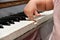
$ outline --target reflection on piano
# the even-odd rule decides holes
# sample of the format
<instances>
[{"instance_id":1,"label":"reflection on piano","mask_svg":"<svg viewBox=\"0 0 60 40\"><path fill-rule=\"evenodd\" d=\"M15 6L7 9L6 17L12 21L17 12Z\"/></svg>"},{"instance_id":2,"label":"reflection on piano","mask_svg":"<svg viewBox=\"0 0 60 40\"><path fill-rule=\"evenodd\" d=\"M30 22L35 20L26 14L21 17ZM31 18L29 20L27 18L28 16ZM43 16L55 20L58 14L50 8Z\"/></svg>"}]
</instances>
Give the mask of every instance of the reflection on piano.
<instances>
[{"instance_id":1,"label":"reflection on piano","mask_svg":"<svg viewBox=\"0 0 60 40\"><path fill-rule=\"evenodd\" d=\"M0 9L0 40L13 40L20 36L21 36L30 30L37 27L37 26L46 21L52 17L53 10L47 11L41 13L39 13L43 15L41 16L35 17L36 22L32 21L28 21L30 20L26 19L28 17L24 14L23 9L26 4L22 4L24 5L20 5L10 7L8 7L12 5L1 6L0 7L1 8L3 9ZM8 8L5 7L7 6ZM15 5L15 1L14 4ZM3 4L2 3L2 5L3 5ZM2 28L3 28L3 29L2 30ZM17 34L17 35L16 36L16 34Z\"/></svg>"}]
</instances>

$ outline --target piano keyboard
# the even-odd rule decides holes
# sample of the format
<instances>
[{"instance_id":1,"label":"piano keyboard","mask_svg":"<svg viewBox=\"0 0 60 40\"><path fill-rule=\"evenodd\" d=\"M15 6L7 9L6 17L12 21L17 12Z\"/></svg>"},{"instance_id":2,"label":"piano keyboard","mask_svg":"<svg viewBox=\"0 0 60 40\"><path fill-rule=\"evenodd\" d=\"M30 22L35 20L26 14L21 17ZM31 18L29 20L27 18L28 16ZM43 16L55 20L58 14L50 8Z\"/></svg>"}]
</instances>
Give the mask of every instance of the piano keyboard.
<instances>
[{"instance_id":1,"label":"piano keyboard","mask_svg":"<svg viewBox=\"0 0 60 40\"><path fill-rule=\"evenodd\" d=\"M26 20L27 15L26 17L25 14L22 12L20 13L8 16L2 17L0 19L0 28L4 28L3 25L11 26L9 25L14 24L16 24L13 22L19 22L21 20Z\"/></svg>"},{"instance_id":2,"label":"piano keyboard","mask_svg":"<svg viewBox=\"0 0 60 40\"><path fill-rule=\"evenodd\" d=\"M1 20L0 20L1 23L0 23L0 26L1 28L0 28L0 40L8 40L9 39L9 40L14 40L16 38L22 35L28 31L36 27L42 23L48 20L48 19L52 18L52 15L53 15L53 10L50 10L50 11L45 11L45 12L40 13L43 16L35 17L36 22L33 21L30 21L28 19L24 18L20 20L19 16L21 17L20 15L19 16L11 15L8 17L6 16L6 18L3 17L3 18L1 18ZM14 18L17 18L16 20ZM8 20L11 20L11 21L8 21ZM24 17L26 17L25 15ZM6 19L7 21L5 21ZM2 21L4 22L2 23ZM10 19L10 18L12 18ZM6 24L6 23L8 23ZM18 17L18 18L17 17ZM4 18L4 19L3 19ZM8 19L8 20L7 20ZM19 20L18 19L19 19ZM20 21L19 21L20 20ZM5 22L5 23L4 23ZM4 27L4 28L3 27ZM3 28L3 29L2 28Z\"/></svg>"}]
</instances>

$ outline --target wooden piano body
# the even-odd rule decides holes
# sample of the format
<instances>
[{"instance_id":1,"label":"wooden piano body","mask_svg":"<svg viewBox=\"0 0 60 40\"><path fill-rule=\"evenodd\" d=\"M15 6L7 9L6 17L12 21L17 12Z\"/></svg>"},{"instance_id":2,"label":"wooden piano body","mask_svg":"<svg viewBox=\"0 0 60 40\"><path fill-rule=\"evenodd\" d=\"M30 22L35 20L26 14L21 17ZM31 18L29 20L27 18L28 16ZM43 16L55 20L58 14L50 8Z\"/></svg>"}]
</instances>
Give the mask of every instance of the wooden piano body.
<instances>
[{"instance_id":1,"label":"wooden piano body","mask_svg":"<svg viewBox=\"0 0 60 40\"><path fill-rule=\"evenodd\" d=\"M53 15L53 10L50 10L50 11L45 11L45 12L43 12L43 16L36 17L35 20L38 20L35 22L34 21L28 21L27 19L26 21L20 21L20 23L17 23L14 25L10 27L6 27L5 25L4 29L0 29L0 40L28 40L28 38L29 38L29 40L31 39L29 38L30 37L29 35L31 35L31 36L35 34L32 34L35 33L35 31L37 31L40 27L37 26L51 18L52 18L52 15ZM12 7L11 9L13 8L14 9L12 6L16 7L17 6L18 8L15 9L18 9L19 8L19 6L23 6L26 5L25 3L27 3L28 2L28 0L27 1L26 0L25 1L9 1L9 2L0 2L0 4L1 6L0 6L0 9L1 11L3 10L4 12L6 12L6 10L9 10L8 12L10 12L10 11L12 12L11 10L9 10L9 7ZM19 10L15 10L15 11L13 10L14 12L13 13L17 13L17 12L15 12L15 11L18 11L19 12ZM20 9L20 11L23 11L23 9L24 7L22 7L22 9ZM25 38L28 37L27 39ZM22 4L23 4L23 5ZM41 13L42 14L42 13ZM18 26L17 26L18 25Z\"/></svg>"}]
</instances>

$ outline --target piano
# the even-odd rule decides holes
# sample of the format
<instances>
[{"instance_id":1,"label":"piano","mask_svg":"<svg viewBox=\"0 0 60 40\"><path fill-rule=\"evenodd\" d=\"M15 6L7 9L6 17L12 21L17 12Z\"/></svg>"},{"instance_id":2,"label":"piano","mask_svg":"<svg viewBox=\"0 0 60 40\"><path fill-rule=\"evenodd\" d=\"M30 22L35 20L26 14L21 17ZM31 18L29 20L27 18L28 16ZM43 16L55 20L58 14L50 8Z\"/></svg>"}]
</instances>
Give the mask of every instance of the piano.
<instances>
[{"instance_id":1,"label":"piano","mask_svg":"<svg viewBox=\"0 0 60 40\"><path fill-rule=\"evenodd\" d=\"M30 31L29 31L34 29L35 30L36 28L40 28L40 27L36 27L42 23L48 20L48 19L52 18L52 15L53 15L53 10L45 11L40 13L42 15L37 17L33 16L35 17L36 22L32 21L29 20L28 17L24 14L23 10L26 4L25 3L27 3L28 1L9 1L9 2L5 2L5 1L4 2L2 1L0 3L1 6L0 6L0 40L16 40L17 39L17 37L20 37L20 40L22 40L26 35L23 34L25 34ZM23 35L25 36L22 38ZM24 2L26 2L24 3ZM32 32L33 32L33 31Z\"/></svg>"}]
</instances>

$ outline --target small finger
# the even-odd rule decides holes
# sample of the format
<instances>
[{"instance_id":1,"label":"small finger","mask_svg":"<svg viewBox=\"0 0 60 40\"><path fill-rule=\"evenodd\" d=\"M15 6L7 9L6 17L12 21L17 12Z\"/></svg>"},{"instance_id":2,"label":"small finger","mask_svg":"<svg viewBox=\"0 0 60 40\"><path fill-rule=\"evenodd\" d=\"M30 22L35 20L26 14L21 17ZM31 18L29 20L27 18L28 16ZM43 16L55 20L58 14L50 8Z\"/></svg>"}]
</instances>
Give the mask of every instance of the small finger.
<instances>
[{"instance_id":1,"label":"small finger","mask_svg":"<svg viewBox=\"0 0 60 40\"><path fill-rule=\"evenodd\" d=\"M41 14L39 14L36 10L35 12L35 16L41 16Z\"/></svg>"}]
</instances>

